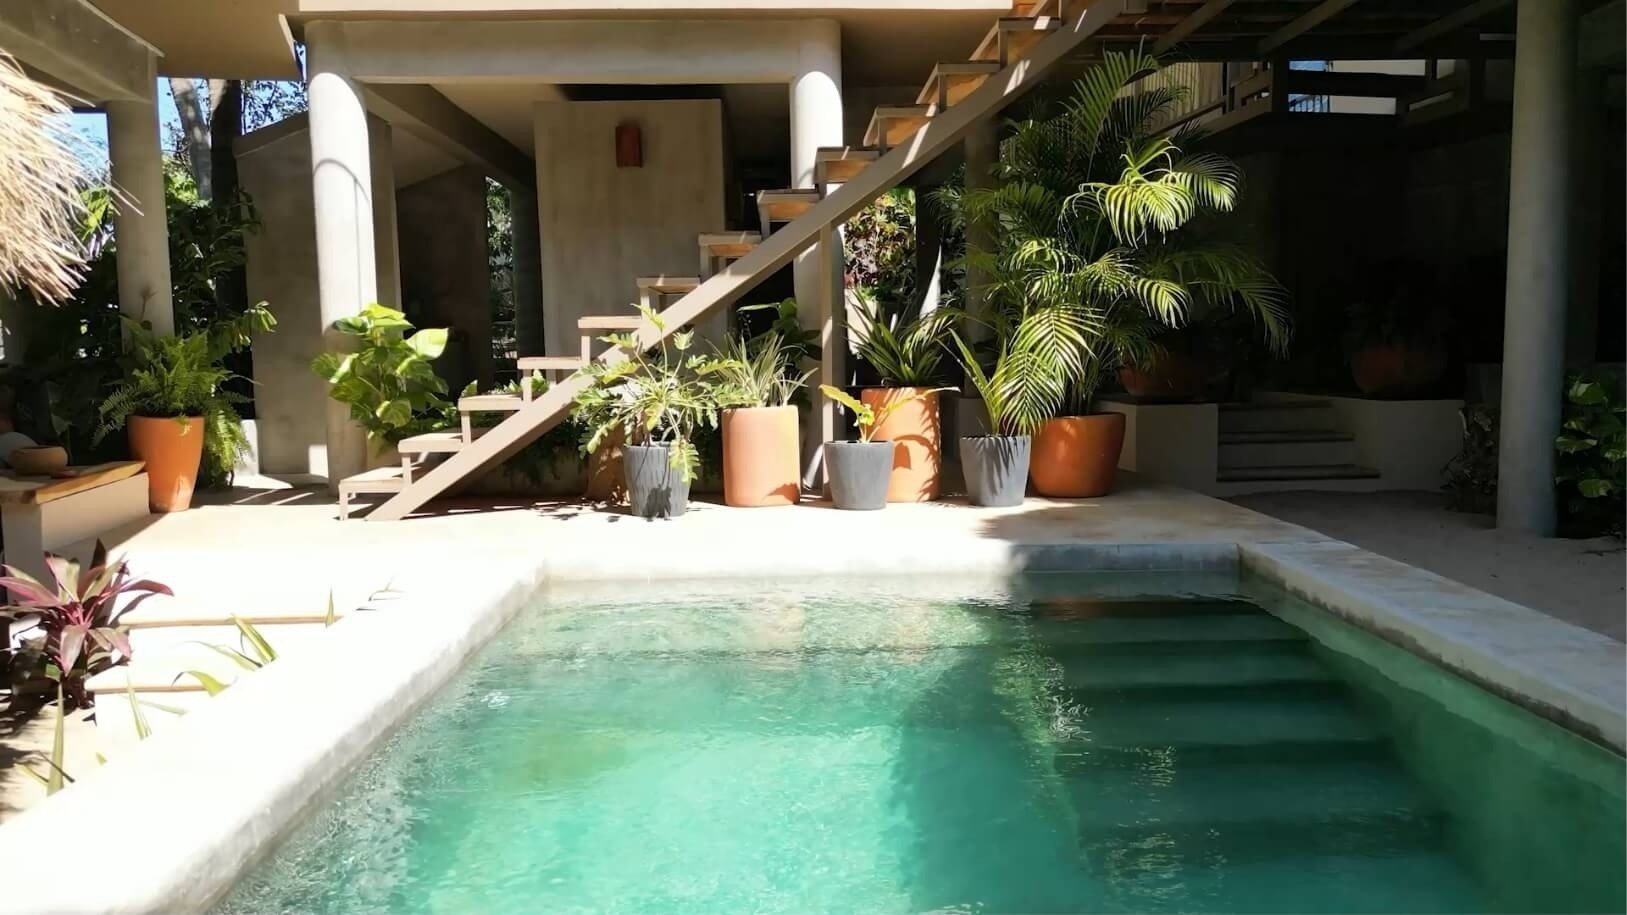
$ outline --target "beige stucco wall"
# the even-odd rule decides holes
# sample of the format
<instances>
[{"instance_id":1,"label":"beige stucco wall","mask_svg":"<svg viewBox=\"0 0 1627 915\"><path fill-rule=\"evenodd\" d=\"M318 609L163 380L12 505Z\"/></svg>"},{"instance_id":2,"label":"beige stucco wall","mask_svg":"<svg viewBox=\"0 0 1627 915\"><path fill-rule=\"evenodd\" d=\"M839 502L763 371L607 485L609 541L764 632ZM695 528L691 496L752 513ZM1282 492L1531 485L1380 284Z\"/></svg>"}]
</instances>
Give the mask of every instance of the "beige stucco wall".
<instances>
[{"instance_id":1,"label":"beige stucco wall","mask_svg":"<svg viewBox=\"0 0 1627 915\"><path fill-rule=\"evenodd\" d=\"M492 383L491 315L484 175L474 167L461 167L401 188L397 194L403 308L418 327L451 327L453 340L435 367L455 393L473 378L484 388Z\"/></svg>"},{"instance_id":2,"label":"beige stucco wall","mask_svg":"<svg viewBox=\"0 0 1627 915\"><path fill-rule=\"evenodd\" d=\"M535 134L546 342L548 354L569 355L578 352L577 319L585 315L632 314L637 297L635 278L646 274L693 275L698 271L698 234L724 229L722 108L718 100L673 100L665 101L539 102L536 107ZM643 135L643 168L616 167L614 128L625 120L639 125Z\"/></svg>"}]
</instances>

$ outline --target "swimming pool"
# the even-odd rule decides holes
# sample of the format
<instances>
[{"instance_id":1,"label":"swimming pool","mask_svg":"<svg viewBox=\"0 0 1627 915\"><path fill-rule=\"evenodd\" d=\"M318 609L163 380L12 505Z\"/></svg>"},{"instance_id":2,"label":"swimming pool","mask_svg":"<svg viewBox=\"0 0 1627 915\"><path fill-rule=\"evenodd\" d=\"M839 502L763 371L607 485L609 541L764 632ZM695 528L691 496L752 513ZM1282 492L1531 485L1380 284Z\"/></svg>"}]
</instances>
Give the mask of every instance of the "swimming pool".
<instances>
[{"instance_id":1,"label":"swimming pool","mask_svg":"<svg viewBox=\"0 0 1627 915\"><path fill-rule=\"evenodd\" d=\"M1225 574L1034 575L1000 587L903 580L866 587L799 584L677 586L638 600L560 592L517 618L448 688L361 766L343 790L221 904L221 911L1169 911L1591 911L1623 908L1623 762L1621 758L1265 586Z\"/></svg>"}]
</instances>

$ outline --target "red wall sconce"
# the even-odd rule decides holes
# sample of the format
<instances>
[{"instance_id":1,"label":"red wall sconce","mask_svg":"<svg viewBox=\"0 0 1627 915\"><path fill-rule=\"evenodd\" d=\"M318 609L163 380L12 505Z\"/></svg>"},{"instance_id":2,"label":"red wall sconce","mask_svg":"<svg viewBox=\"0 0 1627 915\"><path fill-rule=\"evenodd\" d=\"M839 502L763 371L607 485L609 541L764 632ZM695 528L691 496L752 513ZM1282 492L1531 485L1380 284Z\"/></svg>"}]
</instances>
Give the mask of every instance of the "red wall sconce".
<instances>
[{"instance_id":1,"label":"red wall sconce","mask_svg":"<svg viewBox=\"0 0 1627 915\"><path fill-rule=\"evenodd\" d=\"M641 131L638 125L630 122L624 122L615 128L616 150L616 163L618 168L641 168L643 164L642 140Z\"/></svg>"}]
</instances>

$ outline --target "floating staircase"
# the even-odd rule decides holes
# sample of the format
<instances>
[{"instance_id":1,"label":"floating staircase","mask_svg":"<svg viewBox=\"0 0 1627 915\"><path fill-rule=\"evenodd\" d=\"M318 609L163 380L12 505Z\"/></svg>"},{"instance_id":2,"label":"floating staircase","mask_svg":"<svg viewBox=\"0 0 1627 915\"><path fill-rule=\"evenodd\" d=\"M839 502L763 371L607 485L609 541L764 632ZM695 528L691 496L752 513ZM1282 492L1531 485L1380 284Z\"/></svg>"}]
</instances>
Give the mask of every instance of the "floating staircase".
<instances>
[{"instance_id":1,"label":"floating staircase","mask_svg":"<svg viewBox=\"0 0 1627 915\"><path fill-rule=\"evenodd\" d=\"M718 233L700 237L700 276L638 283L642 300L647 293L653 306L676 298L660 312L661 328L636 316L588 317L578 323L583 338L578 365L592 359L615 363L628 357L616 347L594 353L594 339L604 331L633 332L640 347L654 347L667 336L730 305L875 198L908 179L972 130L1041 82L1047 72L1124 11L1125 0L1014 0L1010 14L996 21L967 61L939 64L928 77L916 104L877 108L864 147L822 150L815 170L817 187L770 190L757 194L761 233ZM341 512L348 515L351 494L384 493L391 497L368 515L369 520L399 520L463 480L500 464L562 420L590 379L566 362L535 363L529 355L522 360L522 395L479 395L459 400L462 428L457 438L419 436L402 443L403 464L340 481ZM539 397L529 397L528 377L545 371L565 375ZM472 417L481 413L506 414L501 422L478 435Z\"/></svg>"},{"instance_id":2,"label":"floating staircase","mask_svg":"<svg viewBox=\"0 0 1627 915\"><path fill-rule=\"evenodd\" d=\"M1219 410L1217 496L1280 490L1342 490L1371 491L1384 487L1379 471L1359 464L1355 438L1340 428L1337 413L1328 400L1298 399L1221 404Z\"/></svg>"}]
</instances>

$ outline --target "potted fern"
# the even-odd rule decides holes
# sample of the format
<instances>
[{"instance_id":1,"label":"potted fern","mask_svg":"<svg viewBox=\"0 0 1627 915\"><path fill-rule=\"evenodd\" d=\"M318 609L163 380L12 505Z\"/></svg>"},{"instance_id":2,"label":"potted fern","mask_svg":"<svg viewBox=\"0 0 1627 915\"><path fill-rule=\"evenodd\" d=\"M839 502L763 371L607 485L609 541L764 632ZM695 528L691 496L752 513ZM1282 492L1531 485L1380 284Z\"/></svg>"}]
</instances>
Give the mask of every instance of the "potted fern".
<instances>
[{"instance_id":1,"label":"potted fern","mask_svg":"<svg viewBox=\"0 0 1627 915\"><path fill-rule=\"evenodd\" d=\"M800 453L798 411L791 401L813 372L793 374L797 354L778 333L771 332L751 340L737 338L700 372L712 379L717 403L721 410L724 503L730 506L751 507L796 504L800 497Z\"/></svg>"},{"instance_id":2,"label":"potted fern","mask_svg":"<svg viewBox=\"0 0 1627 915\"><path fill-rule=\"evenodd\" d=\"M855 320L852 332L853 350L876 371L881 384L860 390L860 399L876 416L875 438L894 442L894 461L888 485L887 502L931 501L941 493L941 437L939 391L947 389L934 387L943 378L940 366L944 353L945 334L953 315L946 309L921 314L885 313L875 297L863 288L856 290Z\"/></svg>"},{"instance_id":3,"label":"potted fern","mask_svg":"<svg viewBox=\"0 0 1627 915\"><path fill-rule=\"evenodd\" d=\"M982 321L1014 349L1042 356L1062 371L1063 392L1034 435L1031 473L1036 492L1053 497L1099 496L1110 490L1123 442L1124 416L1091 412L1099 380L1126 365L1148 365L1158 350L1154 340L1159 331L1186 325L1194 313L1231 309L1250 315L1274 350L1285 348L1289 332L1284 290L1252 256L1201 233L1201 218L1233 209L1239 196L1242 174L1226 157L1184 149L1188 134L1158 132L1186 94L1179 85L1145 89L1140 81L1160 71L1158 59L1142 52L1109 52L1057 105L1016 123L1003 143L994 187L943 192L940 198L956 223L988 226L992 244L969 248L964 264L985 275Z\"/></svg>"},{"instance_id":4,"label":"potted fern","mask_svg":"<svg viewBox=\"0 0 1627 915\"><path fill-rule=\"evenodd\" d=\"M700 427L717 427L715 390L699 371L708 361L699 355L686 355L694 343L693 331L683 331L665 340L652 352L645 352L636 332L610 335L600 338L628 355L616 363L592 362L584 369L596 382L577 395L576 405L590 433L586 446L590 455L620 436L623 470L633 515L648 518L681 516L687 509L690 486L698 475L700 460L694 437ZM658 329L665 329L662 319L650 308L640 307L643 317Z\"/></svg>"},{"instance_id":5,"label":"potted fern","mask_svg":"<svg viewBox=\"0 0 1627 915\"><path fill-rule=\"evenodd\" d=\"M945 389L917 390L908 395L892 398L878 408L833 386L821 384L820 389L825 396L854 414L860 436L855 440L825 442L823 446L832 499L836 508L847 510L880 510L889 500L890 481L895 467L895 442L877 437L890 416Z\"/></svg>"},{"instance_id":6,"label":"potted fern","mask_svg":"<svg viewBox=\"0 0 1627 915\"><path fill-rule=\"evenodd\" d=\"M206 448L227 474L244 444L241 422L233 405L245 399L222 388L231 375L222 362L226 355L248 345L254 331L270 331L276 323L262 303L205 331L179 336L160 336L141 324L127 320L128 345L123 378L98 408L102 423L96 433L96 441L127 425L131 454L146 464L150 509L156 513L189 509Z\"/></svg>"}]
</instances>

